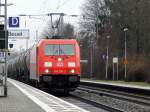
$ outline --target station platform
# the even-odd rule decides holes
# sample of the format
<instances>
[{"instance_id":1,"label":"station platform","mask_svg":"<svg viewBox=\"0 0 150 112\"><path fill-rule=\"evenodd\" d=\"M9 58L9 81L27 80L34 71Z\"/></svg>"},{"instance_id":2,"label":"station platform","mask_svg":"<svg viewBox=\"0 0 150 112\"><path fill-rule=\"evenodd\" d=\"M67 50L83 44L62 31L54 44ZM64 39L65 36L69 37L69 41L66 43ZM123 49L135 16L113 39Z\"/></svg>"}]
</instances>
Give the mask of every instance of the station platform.
<instances>
[{"instance_id":1,"label":"station platform","mask_svg":"<svg viewBox=\"0 0 150 112\"><path fill-rule=\"evenodd\" d=\"M58 98L54 96L44 92L40 90L25 84L11 79L8 79L8 96L6 97L0 97L0 112L88 112L88 111L74 105Z\"/></svg>"},{"instance_id":2,"label":"station platform","mask_svg":"<svg viewBox=\"0 0 150 112\"><path fill-rule=\"evenodd\" d=\"M128 82L125 83L127 84L123 83L118 83L107 81L104 82L103 80L103 82L98 80L91 80L81 79L81 82L86 82L100 84L109 85L121 87L125 87L138 89L149 90L150 92L150 86L146 86L142 85L144 86L140 85L135 85L131 84ZM128 85L128 83L129 83L129 84Z\"/></svg>"}]
</instances>

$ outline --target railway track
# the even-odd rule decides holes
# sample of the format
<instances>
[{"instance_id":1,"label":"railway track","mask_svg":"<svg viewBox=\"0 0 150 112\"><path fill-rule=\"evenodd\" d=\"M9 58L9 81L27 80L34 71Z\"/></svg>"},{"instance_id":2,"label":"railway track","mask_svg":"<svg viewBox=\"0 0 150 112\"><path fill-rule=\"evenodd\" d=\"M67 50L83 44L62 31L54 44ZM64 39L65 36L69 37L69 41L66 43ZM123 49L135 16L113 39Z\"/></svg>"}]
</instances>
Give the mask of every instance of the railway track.
<instances>
[{"instance_id":1,"label":"railway track","mask_svg":"<svg viewBox=\"0 0 150 112\"><path fill-rule=\"evenodd\" d=\"M115 90L115 87L114 90L107 88L109 89L105 88L106 89L102 88L95 86L97 87L93 87L92 83L91 85L92 85L91 87L89 83L88 82L87 87L85 83L84 82L83 86L81 82L80 88L79 86L77 92L78 90L76 97L81 96L84 100L90 100L91 102L95 102L95 104L100 106L101 104L103 108L104 107L108 108L108 112L110 107L111 108L113 108L109 110L114 111L129 111L129 110L125 108L129 108L128 107L130 108L137 108L140 110L145 110L145 109L149 111L150 111L150 97L147 95L135 94L134 92L132 93L127 92L127 88L126 87L125 92L121 91ZM117 106L109 105L101 103L102 102L97 100L99 99L100 100L104 97L108 99L109 98L113 99L114 101L106 101L109 103L114 103L114 102L118 105L119 105L120 101L123 101L122 105L128 105L130 105L125 107L124 109L125 106L124 107L122 106ZM90 96L89 99L87 98L89 97L85 97L80 93L82 93L85 92L86 96ZM97 98L91 98L91 96L94 97L94 96ZM131 106L132 104L134 106L132 107ZM131 92L131 87L130 90ZM115 109L117 110L112 110ZM135 111L137 111L136 109ZM87 95L88 94L90 95Z\"/></svg>"},{"instance_id":2,"label":"railway track","mask_svg":"<svg viewBox=\"0 0 150 112\"><path fill-rule=\"evenodd\" d=\"M133 94L129 93L119 92L121 91L115 91L104 89L93 88L93 87L82 86L78 88L79 90L86 91L90 93L99 94L100 96L104 95L105 96L112 97L120 100L124 100L126 101L135 103L146 106L150 106L150 97L138 95Z\"/></svg>"},{"instance_id":3,"label":"railway track","mask_svg":"<svg viewBox=\"0 0 150 112\"><path fill-rule=\"evenodd\" d=\"M82 98L79 96L72 94L72 98L73 97L80 100L80 101L84 102L88 104L94 105L95 107L105 110L107 112L107 111L110 112L125 112L123 110L113 107L111 107L107 105L100 103L95 102L88 99ZM101 111L95 110L98 112L103 112ZM91 112L94 112L92 108Z\"/></svg>"},{"instance_id":4,"label":"railway track","mask_svg":"<svg viewBox=\"0 0 150 112\"><path fill-rule=\"evenodd\" d=\"M108 109L100 107L101 106L97 106L100 104L96 105L94 102L94 104L88 101L88 99L86 102L86 100L71 94L69 96L65 97L58 97L70 103L82 108L89 111L90 112L110 112Z\"/></svg>"},{"instance_id":5,"label":"railway track","mask_svg":"<svg viewBox=\"0 0 150 112\"><path fill-rule=\"evenodd\" d=\"M149 107L150 107L150 102L150 97L147 96L130 93L125 92L121 91L107 89L96 87L90 86L90 84L87 85L87 87L85 83L84 85L80 85L75 92L71 92L69 96L64 95L60 94L51 93L47 90L43 90L46 92L54 95L62 99L78 106L91 112L119 112L130 111L127 109L125 109L120 106L119 107L117 106L110 105L109 103L114 103L118 104L121 102L116 101L112 101L108 100L107 98L107 97L123 101L127 101L123 103L126 104L128 102L133 103L147 107ZM109 101L106 101L107 103L103 103L103 100L102 102L99 100L105 99ZM125 108L133 108L128 106ZM136 110L132 112L139 112ZM150 110L150 108L149 108L149 112ZM137 108L139 107L134 107ZM142 110L144 110L143 108Z\"/></svg>"},{"instance_id":6,"label":"railway track","mask_svg":"<svg viewBox=\"0 0 150 112\"><path fill-rule=\"evenodd\" d=\"M32 89L35 88L45 92L46 93L51 94L57 97L59 97L59 98L64 100L81 108L90 112L109 112L105 110L97 107L88 103L83 101L84 100L78 99L72 95L70 94L71 95L67 95L62 92L53 92L48 90L50 89L46 88L41 89L39 88L35 85L27 85L21 82L18 82L22 85L20 86L25 85L26 90L27 89L30 87L31 87L30 90L34 90ZM39 92L36 91L37 95ZM50 98L48 95L46 99L49 97ZM54 104L53 102L52 104ZM65 104L64 106L66 106ZM73 109L72 111L74 111Z\"/></svg>"},{"instance_id":7,"label":"railway track","mask_svg":"<svg viewBox=\"0 0 150 112\"><path fill-rule=\"evenodd\" d=\"M60 93L50 93L51 94L64 100L77 106L89 111L90 112L124 112L123 110L115 108L116 107L111 107L107 105L100 103L102 104L94 102L88 99L83 98L75 94L73 93L75 92L71 92L69 95L65 95ZM45 92L48 92L49 93L48 91Z\"/></svg>"},{"instance_id":8,"label":"railway track","mask_svg":"<svg viewBox=\"0 0 150 112\"><path fill-rule=\"evenodd\" d=\"M95 87L90 87L88 83L88 86L82 85L80 87L79 86L75 92L71 92L69 96L64 95L60 94L50 93L62 99L78 106L91 112L120 112L129 111L126 109L120 108L121 106L119 107L113 106L109 104L101 102L98 102L99 98L100 97L104 98L105 97L109 97L115 99L117 99L123 101L127 101L124 104L128 102L138 104L147 107L149 106L150 108L150 97L147 96L137 95L130 93L119 91L106 89ZM139 112L136 110L132 111L135 112ZM115 101L116 103L120 103L117 101L117 102ZM130 107L125 107L128 108L132 108ZM112 102L113 104L114 102L114 101ZM134 107L137 108L139 107ZM48 92L47 90L46 92ZM107 102L109 102L108 100ZM143 108L142 110L144 110ZM96 98L93 98L94 97Z\"/></svg>"},{"instance_id":9,"label":"railway track","mask_svg":"<svg viewBox=\"0 0 150 112\"><path fill-rule=\"evenodd\" d=\"M79 107L89 111L90 112L111 112L109 110L111 109L109 108L110 109L106 108L102 108L102 105L98 104L95 103L85 99L79 97L73 94L72 95L73 91L72 93L68 94L63 94L65 93L58 91L60 92L51 92L46 88L41 90L45 92L53 95L60 98L60 99L64 99L63 100L75 105ZM119 110L118 112L120 112Z\"/></svg>"}]
</instances>

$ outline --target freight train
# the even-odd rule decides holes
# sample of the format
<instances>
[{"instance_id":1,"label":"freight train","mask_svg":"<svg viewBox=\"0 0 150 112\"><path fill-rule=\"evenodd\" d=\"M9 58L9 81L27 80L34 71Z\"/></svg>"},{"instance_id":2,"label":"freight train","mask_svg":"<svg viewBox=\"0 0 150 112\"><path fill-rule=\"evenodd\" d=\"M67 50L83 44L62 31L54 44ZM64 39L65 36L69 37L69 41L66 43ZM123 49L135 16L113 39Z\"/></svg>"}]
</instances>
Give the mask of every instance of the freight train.
<instances>
[{"instance_id":1,"label":"freight train","mask_svg":"<svg viewBox=\"0 0 150 112\"><path fill-rule=\"evenodd\" d=\"M80 81L80 51L79 46L76 40L74 39L41 39L38 43L24 52L12 59L10 58L8 62L8 76L11 77L21 80L34 83L39 85L43 85L48 87L49 89L53 90L58 89L68 92L75 90L78 85Z\"/></svg>"}]
</instances>

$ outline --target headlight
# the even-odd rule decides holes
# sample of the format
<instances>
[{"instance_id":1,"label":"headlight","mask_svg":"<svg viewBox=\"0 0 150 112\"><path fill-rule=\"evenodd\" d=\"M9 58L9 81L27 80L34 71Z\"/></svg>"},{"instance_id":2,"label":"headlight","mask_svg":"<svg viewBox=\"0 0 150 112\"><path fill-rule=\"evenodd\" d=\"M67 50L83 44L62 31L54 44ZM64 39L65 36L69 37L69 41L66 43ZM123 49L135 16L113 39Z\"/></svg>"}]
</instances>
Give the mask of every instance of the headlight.
<instances>
[{"instance_id":1,"label":"headlight","mask_svg":"<svg viewBox=\"0 0 150 112\"><path fill-rule=\"evenodd\" d=\"M75 67L75 62L68 62L68 67Z\"/></svg>"},{"instance_id":2,"label":"headlight","mask_svg":"<svg viewBox=\"0 0 150 112\"><path fill-rule=\"evenodd\" d=\"M44 65L46 67L52 67L52 62L45 62Z\"/></svg>"},{"instance_id":3,"label":"headlight","mask_svg":"<svg viewBox=\"0 0 150 112\"><path fill-rule=\"evenodd\" d=\"M58 61L62 61L62 58L58 58Z\"/></svg>"},{"instance_id":4,"label":"headlight","mask_svg":"<svg viewBox=\"0 0 150 112\"><path fill-rule=\"evenodd\" d=\"M46 68L45 73L49 73L49 70L47 69Z\"/></svg>"},{"instance_id":5,"label":"headlight","mask_svg":"<svg viewBox=\"0 0 150 112\"><path fill-rule=\"evenodd\" d=\"M75 73L75 70L73 69L69 71L72 73Z\"/></svg>"}]
</instances>

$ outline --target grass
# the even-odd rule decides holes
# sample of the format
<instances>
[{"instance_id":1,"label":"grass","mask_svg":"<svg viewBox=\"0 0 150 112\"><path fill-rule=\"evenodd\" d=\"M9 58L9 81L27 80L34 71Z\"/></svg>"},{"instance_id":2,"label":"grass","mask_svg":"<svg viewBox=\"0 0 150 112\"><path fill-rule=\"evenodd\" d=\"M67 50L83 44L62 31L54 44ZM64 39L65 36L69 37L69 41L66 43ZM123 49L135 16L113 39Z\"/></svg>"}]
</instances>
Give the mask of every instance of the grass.
<instances>
[{"instance_id":1,"label":"grass","mask_svg":"<svg viewBox=\"0 0 150 112\"><path fill-rule=\"evenodd\" d=\"M99 82L113 83L116 84L126 84L138 86L146 87L150 87L150 84L145 82L129 82L121 80L116 81L108 80L92 80L92 81ZM86 80L91 81L91 80L92 79L85 78L81 78L81 80Z\"/></svg>"}]
</instances>

